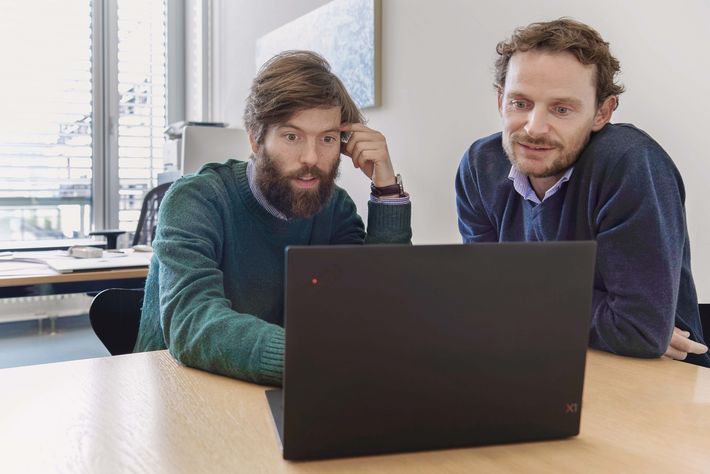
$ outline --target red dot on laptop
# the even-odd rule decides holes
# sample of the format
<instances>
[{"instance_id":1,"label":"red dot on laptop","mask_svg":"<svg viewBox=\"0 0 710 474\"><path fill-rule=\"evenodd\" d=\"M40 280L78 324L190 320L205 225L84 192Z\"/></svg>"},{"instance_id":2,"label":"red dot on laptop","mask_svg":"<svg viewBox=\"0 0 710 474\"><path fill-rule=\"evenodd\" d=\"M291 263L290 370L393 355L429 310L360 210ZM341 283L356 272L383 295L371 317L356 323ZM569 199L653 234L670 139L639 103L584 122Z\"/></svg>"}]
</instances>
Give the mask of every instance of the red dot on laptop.
<instances>
[{"instance_id":1,"label":"red dot on laptop","mask_svg":"<svg viewBox=\"0 0 710 474\"><path fill-rule=\"evenodd\" d=\"M312 284L315 285L318 283L318 279L314 277L313 277L311 281Z\"/></svg>"}]
</instances>

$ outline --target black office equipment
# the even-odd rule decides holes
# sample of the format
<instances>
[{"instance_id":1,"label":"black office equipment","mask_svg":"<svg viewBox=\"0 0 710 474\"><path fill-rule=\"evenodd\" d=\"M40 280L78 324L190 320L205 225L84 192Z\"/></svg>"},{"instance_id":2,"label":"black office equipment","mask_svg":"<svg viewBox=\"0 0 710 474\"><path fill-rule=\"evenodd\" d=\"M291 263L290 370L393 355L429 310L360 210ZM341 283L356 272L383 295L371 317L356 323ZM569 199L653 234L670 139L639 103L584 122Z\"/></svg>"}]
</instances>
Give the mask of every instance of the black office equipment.
<instances>
[{"instance_id":1,"label":"black office equipment","mask_svg":"<svg viewBox=\"0 0 710 474\"><path fill-rule=\"evenodd\" d=\"M132 240L132 245L150 245L154 237L157 226L158 213L160 204L165 194L172 183L164 183L148 191L144 197L137 227ZM117 245L117 238L127 231L116 229L109 229L107 230L98 230L88 233L92 235L104 236L107 240L107 249L116 249Z\"/></svg>"},{"instance_id":2,"label":"black office equipment","mask_svg":"<svg viewBox=\"0 0 710 474\"><path fill-rule=\"evenodd\" d=\"M361 246L295 247L287 249L285 316L286 340L283 398L275 391L267 396L282 438L284 458L296 460L457 447L570 437L578 434L591 307L596 244L592 242L541 242L430 246Z\"/></svg>"}]
</instances>

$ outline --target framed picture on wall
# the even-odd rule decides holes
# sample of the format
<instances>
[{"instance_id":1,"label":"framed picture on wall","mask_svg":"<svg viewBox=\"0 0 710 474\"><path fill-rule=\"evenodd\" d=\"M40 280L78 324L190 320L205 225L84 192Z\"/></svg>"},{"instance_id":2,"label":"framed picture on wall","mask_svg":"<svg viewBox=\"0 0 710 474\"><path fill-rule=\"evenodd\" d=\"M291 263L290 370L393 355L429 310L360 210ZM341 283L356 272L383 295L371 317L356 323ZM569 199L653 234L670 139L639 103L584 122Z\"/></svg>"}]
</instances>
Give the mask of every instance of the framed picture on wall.
<instances>
[{"instance_id":1,"label":"framed picture on wall","mask_svg":"<svg viewBox=\"0 0 710 474\"><path fill-rule=\"evenodd\" d=\"M257 68L280 51L299 49L315 51L325 57L331 65L333 71L343 82L348 91L360 108L365 108L380 105L379 83L380 57L380 30L381 0L334 0L270 32L257 40L256 49L256 62Z\"/></svg>"}]
</instances>

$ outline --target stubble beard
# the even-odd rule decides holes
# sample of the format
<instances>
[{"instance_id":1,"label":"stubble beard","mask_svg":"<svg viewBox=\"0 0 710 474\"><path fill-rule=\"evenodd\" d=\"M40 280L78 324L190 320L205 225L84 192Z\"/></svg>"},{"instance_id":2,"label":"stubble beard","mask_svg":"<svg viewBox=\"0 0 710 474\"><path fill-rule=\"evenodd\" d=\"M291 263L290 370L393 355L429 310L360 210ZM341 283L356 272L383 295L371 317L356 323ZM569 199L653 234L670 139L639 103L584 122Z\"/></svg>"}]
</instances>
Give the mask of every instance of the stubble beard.
<instances>
[{"instance_id":1,"label":"stubble beard","mask_svg":"<svg viewBox=\"0 0 710 474\"><path fill-rule=\"evenodd\" d=\"M589 133L578 145L571 148L566 148L559 142L545 138L533 138L524 131L521 130L513 133L508 136L503 135L503 147L510 162L517 170L528 177L539 178L546 178L560 175L576 161L589 140ZM541 171L536 171L525 166L524 159L520 159L516 154L513 145L518 142L522 142L529 145L552 147L559 152L559 156L550 163Z\"/></svg>"}]
</instances>

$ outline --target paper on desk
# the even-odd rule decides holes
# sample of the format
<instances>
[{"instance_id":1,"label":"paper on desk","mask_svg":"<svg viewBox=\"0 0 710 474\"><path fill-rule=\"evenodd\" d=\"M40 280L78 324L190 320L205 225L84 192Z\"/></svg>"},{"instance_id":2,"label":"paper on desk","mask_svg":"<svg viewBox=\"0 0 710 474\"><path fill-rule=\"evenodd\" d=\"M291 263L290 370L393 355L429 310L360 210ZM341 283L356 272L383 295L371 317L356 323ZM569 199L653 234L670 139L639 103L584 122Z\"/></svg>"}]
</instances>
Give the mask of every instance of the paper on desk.
<instances>
[{"instance_id":1,"label":"paper on desk","mask_svg":"<svg viewBox=\"0 0 710 474\"><path fill-rule=\"evenodd\" d=\"M12 252L8 255L0 256L0 277L5 277L29 275L53 275L57 273L81 270L94 270L129 267L148 266L151 255L144 253L137 255L130 249L121 251L103 252L102 258L78 258L68 255L67 251L60 250L42 251L32 251Z\"/></svg>"},{"instance_id":2,"label":"paper on desk","mask_svg":"<svg viewBox=\"0 0 710 474\"><path fill-rule=\"evenodd\" d=\"M20 261L4 261L0 258L0 277L22 276L29 275L53 275L57 273L44 263Z\"/></svg>"},{"instance_id":3,"label":"paper on desk","mask_svg":"<svg viewBox=\"0 0 710 474\"><path fill-rule=\"evenodd\" d=\"M0 262L12 261L45 263L46 259L67 258L74 258L69 256L65 250L50 250L48 251L29 251L3 252L0 256Z\"/></svg>"},{"instance_id":4,"label":"paper on desk","mask_svg":"<svg viewBox=\"0 0 710 474\"><path fill-rule=\"evenodd\" d=\"M0 277L6 277L32 275L52 275L57 273L47 265L47 259L69 259L66 252L61 250L51 250L49 251L33 251L11 252L4 253L0 260Z\"/></svg>"}]
</instances>

